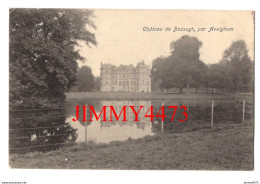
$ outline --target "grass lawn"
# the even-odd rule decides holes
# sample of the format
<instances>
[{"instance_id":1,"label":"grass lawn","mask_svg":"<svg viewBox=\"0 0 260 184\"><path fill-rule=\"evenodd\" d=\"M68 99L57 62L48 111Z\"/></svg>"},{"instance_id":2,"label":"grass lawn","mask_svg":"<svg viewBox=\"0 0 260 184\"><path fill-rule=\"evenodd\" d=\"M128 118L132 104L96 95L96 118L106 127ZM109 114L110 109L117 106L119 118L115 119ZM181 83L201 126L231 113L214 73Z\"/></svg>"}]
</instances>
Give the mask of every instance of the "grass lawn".
<instances>
[{"instance_id":1,"label":"grass lawn","mask_svg":"<svg viewBox=\"0 0 260 184\"><path fill-rule=\"evenodd\" d=\"M254 170L254 147L253 122L249 121L242 124L218 124L213 129L209 128L187 133L166 133L162 135L150 136L136 140L130 140L122 142L114 142L107 144L97 144L91 143L87 145L81 144L70 147L62 148L60 150L43 153L38 152L21 155L15 154L11 154L9 160L10 167L15 168L50 168L73 169L176 169L180 170L187 169L192 170L196 169L205 170Z\"/></svg>"}]
</instances>

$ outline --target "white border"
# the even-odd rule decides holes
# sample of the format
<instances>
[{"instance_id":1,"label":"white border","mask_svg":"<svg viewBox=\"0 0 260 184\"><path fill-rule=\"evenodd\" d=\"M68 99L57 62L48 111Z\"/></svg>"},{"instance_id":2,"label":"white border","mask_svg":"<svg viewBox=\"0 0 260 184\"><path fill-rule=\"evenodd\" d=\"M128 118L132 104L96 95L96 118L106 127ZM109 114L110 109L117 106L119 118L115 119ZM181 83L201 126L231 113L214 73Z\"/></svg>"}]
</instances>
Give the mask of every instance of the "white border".
<instances>
[{"instance_id":1,"label":"white border","mask_svg":"<svg viewBox=\"0 0 260 184\"><path fill-rule=\"evenodd\" d=\"M259 95L256 95L255 102L256 102L255 133L255 170L253 171L196 171L101 171L79 170L38 170L8 169L8 162L8 113L8 41L8 17L9 7L48 8L97 8L101 9L105 8L114 9L194 9L203 10L201 9L215 10L256 10L257 16L257 1L241 0L230 1L224 0L218 0L212 1L206 0L186 1L188 0L174 1L156 0L143 1L139 0L123 1L117 1L113 0L103 1L98 0L92 1L81 0L65 1L43 0L45 1L25 0L14 0L7 2L1 2L1 43L1 68L1 103L0 109L2 121L0 139L1 143L0 160L0 182L5 181L27 181L28 184L35 183L111 183L149 183L210 183L236 183L241 184L245 181L260 181L259 166L259 148L260 150L258 131L259 133L259 127L257 123L259 119L259 111L258 109ZM256 64L256 81L259 81L259 75L257 71L259 70L259 65L257 61L260 52L256 52L255 62ZM260 92L259 88L256 84L255 89L255 95ZM256 17L256 30L258 30L259 22ZM257 41L255 51L259 50ZM255 40L259 40L256 33Z\"/></svg>"}]
</instances>

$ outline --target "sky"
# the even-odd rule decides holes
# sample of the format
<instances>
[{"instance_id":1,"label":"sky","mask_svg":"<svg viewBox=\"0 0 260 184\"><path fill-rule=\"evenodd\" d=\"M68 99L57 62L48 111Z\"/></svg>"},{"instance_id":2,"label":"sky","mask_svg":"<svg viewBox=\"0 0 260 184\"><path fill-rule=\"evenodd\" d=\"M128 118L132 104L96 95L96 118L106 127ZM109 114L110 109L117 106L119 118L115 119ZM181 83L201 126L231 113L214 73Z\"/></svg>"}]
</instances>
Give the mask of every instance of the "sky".
<instances>
[{"instance_id":1,"label":"sky","mask_svg":"<svg viewBox=\"0 0 260 184\"><path fill-rule=\"evenodd\" d=\"M107 10L99 9L93 10L95 16L94 20L97 29L88 29L95 34L98 45L89 47L80 41L80 53L86 60L84 63L80 61L78 63L80 67L86 65L91 67L94 76L100 76L100 69L101 63L110 63L118 66L121 64L135 64L143 60L147 64L152 65L152 61L158 57L170 55L170 43L177 40L184 35L196 36L203 44L200 50L200 60L207 64L216 63L220 61L225 50L230 46L233 41L242 40L246 42L250 58L254 61L254 16L252 11L205 11L195 10L191 11L185 10ZM208 32L211 27L219 28L220 27L233 28L233 31L220 32L216 31L212 32ZM187 32L181 31L177 32L173 32L174 27L183 28L194 28L195 32ZM163 28L163 31L154 31L148 32L143 30L144 27L148 27ZM205 32L197 32L198 28L206 28ZM165 31L166 27L171 27L171 31Z\"/></svg>"}]
</instances>

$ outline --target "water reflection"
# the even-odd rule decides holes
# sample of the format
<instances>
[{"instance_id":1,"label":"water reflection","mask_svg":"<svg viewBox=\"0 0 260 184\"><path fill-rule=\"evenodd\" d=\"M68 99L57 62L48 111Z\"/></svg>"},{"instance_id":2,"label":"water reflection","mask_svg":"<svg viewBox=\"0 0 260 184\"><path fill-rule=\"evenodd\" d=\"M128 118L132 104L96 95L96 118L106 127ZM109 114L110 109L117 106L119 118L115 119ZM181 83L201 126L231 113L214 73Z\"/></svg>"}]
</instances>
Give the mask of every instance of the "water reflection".
<instances>
[{"instance_id":1,"label":"water reflection","mask_svg":"<svg viewBox=\"0 0 260 184\"><path fill-rule=\"evenodd\" d=\"M60 148L61 146L84 142L107 143L114 141L123 141L130 138L135 139L159 133L179 133L193 131L210 127L211 117L211 100L183 99L170 100L172 101L163 100L165 106L165 113L166 117L162 123L161 118L155 117L152 122L144 115L152 105L154 108L154 116L159 111L162 105L162 100L111 100L102 101L94 100L68 101L65 109L48 110L40 111L27 111L15 112L10 111L9 136L9 144L10 152L23 153L30 151L41 151L45 152L51 150ZM225 123L242 123L242 118L243 102L239 101L217 100L214 106L214 124ZM73 123L72 118L75 118L76 112L75 105L84 105L93 106L98 116L103 106L113 106L118 116L124 105L127 106L126 111L126 117L127 121L123 121L122 117L117 121L114 116L112 121L104 121L102 115L98 121L92 116L93 121L82 122L82 108L80 108L80 116L79 121ZM184 109L177 109L173 121L171 121L173 109L168 109L168 105L175 105L179 107L185 105L187 108L188 119L181 123L178 119L184 119L183 113ZM245 118L252 119L254 115L253 103L248 102L246 107ZM134 106L137 113L141 105L143 107L138 115L139 121L134 121L135 116L129 106ZM107 120L110 120L110 110L108 107L105 113L108 115ZM88 119L89 121L89 107L88 109Z\"/></svg>"},{"instance_id":2,"label":"water reflection","mask_svg":"<svg viewBox=\"0 0 260 184\"><path fill-rule=\"evenodd\" d=\"M107 121L103 121L103 112L99 120L97 120L92 116L93 121L87 124L87 129L82 122L73 122L72 119L75 115L67 118L66 121L68 121L73 128L77 129L78 137L75 142L89 142L91 141L97 143L108 143L112 141L121 141L126 140L130 138L136 139L141 138L148 135L155 135L152 131L152 122L148 119L143 116L151 105L151 101L100 101L98 105L94 103L88 103L88 105L94 105L95 110L98 116L103 106L113 106L118 116L123 108L123 106L127 106L126 111L126 120L128 121L123 121L123 116L120 116L118 121L114 115L111 122L110 120L110 109L106 108L107 118L106 116ZM132 111L128 106L136 106L135 110L138 112L140 106L144 106L139 113L139 122L134 121L135 117L134 113ZM88 116L87 120L91 119L89 117L90 113L88 111Z\"/></svg>"}]
</instances>

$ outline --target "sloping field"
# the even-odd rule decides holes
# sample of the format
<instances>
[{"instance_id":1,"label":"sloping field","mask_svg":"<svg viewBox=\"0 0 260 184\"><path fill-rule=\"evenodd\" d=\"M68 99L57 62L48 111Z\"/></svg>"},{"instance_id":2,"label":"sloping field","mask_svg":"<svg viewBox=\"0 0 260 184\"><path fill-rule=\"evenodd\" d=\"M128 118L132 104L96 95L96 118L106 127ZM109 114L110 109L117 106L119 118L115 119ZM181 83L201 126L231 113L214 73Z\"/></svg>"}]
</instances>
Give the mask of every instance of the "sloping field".
<instances>
[{"instance_id":1,"label":"sloping field","mask_svg":"<svg viewBox=\"0 0 260 184\"><path fill-rule=\"evenodd\" d=\"M205 170L254 170L254 139L253 122L250 121L238 124L223 123L217 125L213 128L209 128L187 133L168 133L151 136L136 140L130 140L122 142L113 142L109 144L97 144L91 143L87 145L81 144L71 147L63 148L59 150L46 153L28 153L23 155L13 154L10 155L10 166L13 168L40 168L95 169L176 169L180 170L187 169L192 170L196 169Z\"/></svg>"}]
</instances>

